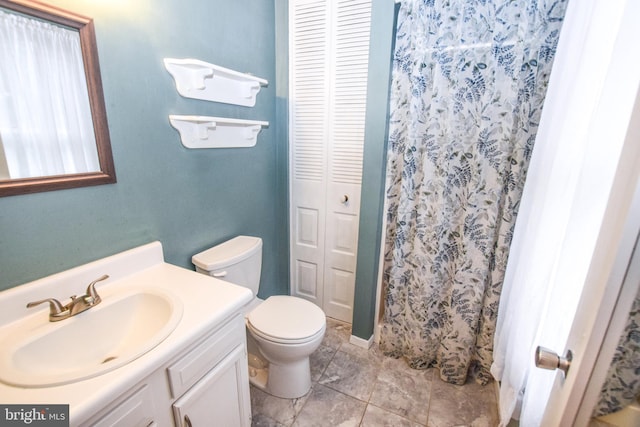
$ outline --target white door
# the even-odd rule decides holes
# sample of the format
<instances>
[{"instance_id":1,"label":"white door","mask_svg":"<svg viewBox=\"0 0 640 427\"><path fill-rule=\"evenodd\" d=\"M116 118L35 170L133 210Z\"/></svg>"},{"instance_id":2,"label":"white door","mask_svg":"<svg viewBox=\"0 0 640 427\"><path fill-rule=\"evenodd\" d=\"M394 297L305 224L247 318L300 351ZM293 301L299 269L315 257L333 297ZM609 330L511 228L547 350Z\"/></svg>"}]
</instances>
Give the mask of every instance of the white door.
<instances>
[{"instance_id":1,"label":"white door","mask_svg":"<svg viewBox=\"0 0 640 427\"><path fill-rule=\"evenodd\" d=\"M595 248L590 256L586 278L574 316L570 319L563 319L568 305L575 308L575 302L565 301L560 279L548 302L549 309L538 335L538 345L549 347L561 355L570 350L573 356L566 379L562 372L532 369L525 392L524 405L534 396L549 396L539 426L580 426L587 425L612 355L640 282L640 262L633 252L640 232L640 96L640 52L637 48L640 32L634 17L640 16L640 4L632 0L616 0L605 5L596 1L590 6L581 3L582 12L590 11L582 22L589 30L581 41L584 50L599 49L606 64L597 101L593 106L588 130L591 140L600 142L586 150L584 175L579 178L584 190L575 196L577 202L585 201L575 215L577 222L590 215L588 203L595 193L602 190L600 182L589 182L607 162L608 155L616 158L615 173L597 237ZM572 265L558 264L556 275L571 275ZM557 341L554 337L564 324L568 324L568 336ZM607 37L611 37L611 48L601 48Z\"/></svg>"},{"instance_id":2,"label":"white door","mask_svg":"<svg viewBox=\"0 0 640 427\"><path fill-rule=\"evenodd\" d=\"M291 294L315 302L329 316L348 322L352 320L358 235L368 60L371 0L291 0L289 4L290 28L290 120L291 280Z\"/></svg>"},{"instance_id":3,"label":"white door","mask_svg":"<svg viewBox=\"0 0 640 427\"><path fill-rule=\"evenodd\" d=\"M560 373L552 374L552 384L546 408L540 425L552 427L557 426L587 426L599 397L600 391L620 336L624 328L631 306L640 286L640 248L638 241L640 226L640 194L637 190L627 223L622 227L618 224L608 224L610 229L605 232L596 254L604 259L610 257L609 261L594 267L586 284L563 354L570 350L572 355L567 375ZM532 375L546 375L536 371Z\"/></svg>"},{"instance_id":4,"label":"white door","mask_svg":"<svg viewBox=\"0 0 640 427\"><path fill-rule=\"evenodd\" d=\"M569 2L558 46L512 243L501 302L494 348L494 364L491 371L501 379L500 404L502 422L506 423L516 405L520 391L524 388L520 418L521 427L573 426L578 404L582 400L589 375L582 372L580 366L596 356L609 318L595 315L602 310L612 310L640 225L640 210L633 203L640 170L640 117L637 104L637 95L640 84L640 51L636 47L640 30L633 18L640 13L640 4L632 0L614 0L604 3L598 0L585 0L578 2ZM546 347L561 355L570 349L574 356L565 381L561 372L538 369L533 365L536 346Z\"/></svg>"}]
</instances>

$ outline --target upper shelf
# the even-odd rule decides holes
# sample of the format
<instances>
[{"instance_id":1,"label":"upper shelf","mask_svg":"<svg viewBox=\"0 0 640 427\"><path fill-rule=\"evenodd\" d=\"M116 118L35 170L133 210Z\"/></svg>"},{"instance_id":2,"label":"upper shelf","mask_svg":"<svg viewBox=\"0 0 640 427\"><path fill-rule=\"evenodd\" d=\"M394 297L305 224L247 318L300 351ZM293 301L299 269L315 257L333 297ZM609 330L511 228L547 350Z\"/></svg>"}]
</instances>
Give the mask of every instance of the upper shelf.
<instances>
[{"instance_id":1,"label":"upper shelf","mask_svg":"<svg viewBox=\"0 0 640 427\"><path fill-rule=\"evenodd\" d=\"M174 78L178 92L185 97L252 107L256 101L256 96L262 86L266 86L268 81L249 74L242 73L195 59L181 59L165 58L164 63L167 70Z\"/></svg>"}]
</instances>

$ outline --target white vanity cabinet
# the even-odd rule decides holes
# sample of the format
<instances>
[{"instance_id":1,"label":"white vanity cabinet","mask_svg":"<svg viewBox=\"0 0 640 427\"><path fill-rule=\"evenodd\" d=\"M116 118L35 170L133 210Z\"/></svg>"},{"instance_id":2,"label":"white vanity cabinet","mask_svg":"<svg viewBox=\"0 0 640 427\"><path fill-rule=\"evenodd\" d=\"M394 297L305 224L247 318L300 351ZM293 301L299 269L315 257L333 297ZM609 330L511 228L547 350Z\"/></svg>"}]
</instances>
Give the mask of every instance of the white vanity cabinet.
<instances>
[{"instance_id":1,"label":"white vanity cabinet","mask_svg":"<svg viewBox=\"0 0 640 427\"><path fill-rule=\"evenodd\" d=\"M156 426L197 427L201 426L250 427L251 421L248 370L244 319L242 313L237 313L220 327L211 333L198 339L185 351L181 352L147 378L144 382L131 388L131 392L118 399L82 426L107 427L137 427Z\"/></svg>"},{"instance_id":2,"label":"white vanity cabinet","mask_svg":"<svg viewBox=\"0 0 640 427\"><path fill-rule=\"evenodd\" d=\"M173 397L176 399L172 406L176 427L202 426L211 425L247 427L251 425L248 369L244 317L240 312L224 328L204 339L197 347L190 351L167 369L168 377Z\"/></svg>"},{"instance_id":3,"label":"white vanity cabinet","mask_svg":"<svg viewBox=\"0 0 640 427\"><path fill-rule=\"evenodd\" d=\"M153 242L0 292L0 339L15 335L23 340L14 345L0 345L0 360L21 361L8 366L14 371L15 383L0 376L0 401L4 404L58 404L69 405L69 427L172 427L195 426L249 427L251 423L246 337L243 309L254 298L248 289L164 262L161 242ZM50 323L48 307L25 309L28 302L51 298L59 299L85 288L87 283L107 273L110 278L100 284L101 304L71 319ZM37 339L73 342L74 349L61 344L65 351L48 353L33 349L24 356L18 351ZM127 360L105 371L105 362ZM30 361L35 358L39 363L31 369Z\"/></svg>"},{"instance_id":4,"label":"white vanity cabinet","mask_svg":"<svg viewBox=\"0 0 640 427\"><path fill-rule=\"evenodd\" d=\"M250 426L250 410L245 407L245 401L242 397L244 384L248 384L246 355L244 347L236 347L229 355L184 395L173 404L173 409L176 425L185 427L215 425L226 426Z\"/></svg>"}]
</instances>

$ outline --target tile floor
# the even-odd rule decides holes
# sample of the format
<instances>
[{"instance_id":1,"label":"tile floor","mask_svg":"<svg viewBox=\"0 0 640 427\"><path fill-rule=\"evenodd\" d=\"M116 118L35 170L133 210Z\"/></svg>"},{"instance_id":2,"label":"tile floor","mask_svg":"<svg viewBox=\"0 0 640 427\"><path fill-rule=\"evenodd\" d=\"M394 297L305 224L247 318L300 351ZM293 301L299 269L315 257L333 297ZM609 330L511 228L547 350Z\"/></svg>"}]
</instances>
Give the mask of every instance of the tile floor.
<instances>
[{"instance_id":1,"label":"tile floor","mask_svg":"<svg viewBox=\"0 0 640 427\"><path fill-rule=\"evenodd\" d=\"M254 426L280 427L285 426L307 427L364 426L451 427L456 426L493 427L498 425L497 403L494 384L483 386L470 382L463 386L452 385L441 381L434 369L414 370L408 367L404 361L383 356L375 346L368 350L349 344L351 332L350 325L331 319L327 319L327 331L322 344L311 357L312 389L307 395L297 399L282 399L271 396L251 386L251 402Z\"/></svg>"}]
</instances>

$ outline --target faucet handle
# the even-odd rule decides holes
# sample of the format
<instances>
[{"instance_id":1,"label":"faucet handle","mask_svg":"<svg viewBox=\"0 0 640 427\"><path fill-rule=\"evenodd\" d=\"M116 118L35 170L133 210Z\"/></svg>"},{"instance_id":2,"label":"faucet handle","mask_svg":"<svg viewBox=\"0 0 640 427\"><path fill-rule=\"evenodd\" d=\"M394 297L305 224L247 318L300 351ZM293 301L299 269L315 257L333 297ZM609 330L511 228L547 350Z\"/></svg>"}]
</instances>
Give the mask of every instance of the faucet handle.
<instances>
[{"instance_id":1,"label":"faucet handle","mask_svg":"<svg viewBox=\"0 0 640 427\"><path fill-rule=\"evenodd\" d=\"M50 312L49 316L51 321L61 320L67 316L68 312L68 308L64 306L57 300L53 298L49 298L41 300L30 302L25 307L30 308L49 301L50 307Z\"/></svg>"},{"instance_id":2,"label":"faucet handle","mask_svg":"<svg viewBox=\"0 0 640 427\"><path fill-rule=\"evenodd\" d=\"M95 286L97 282L105 280L109 278L109 275L106 275L106 274L91 282L88 286L86 291L86 295L92 298L93 300L92 304L94 305L97 304L101 302L101 298L97 292L95 288Z\"/></svg>"}]
</instances>

